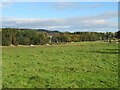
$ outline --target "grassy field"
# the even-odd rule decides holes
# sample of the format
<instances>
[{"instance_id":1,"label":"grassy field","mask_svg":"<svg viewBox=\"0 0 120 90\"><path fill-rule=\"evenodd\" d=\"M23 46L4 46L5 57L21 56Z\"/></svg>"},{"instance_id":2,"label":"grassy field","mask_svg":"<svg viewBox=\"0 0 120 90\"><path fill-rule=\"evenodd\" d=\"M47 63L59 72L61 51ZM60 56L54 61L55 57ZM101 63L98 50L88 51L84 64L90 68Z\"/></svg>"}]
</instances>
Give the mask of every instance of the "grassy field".
<instances>
[{"instance_id":1,"label":"grassy field","mask_svg":"<svg viewBox=\"0 0 120 90\"><path fill-rule=\"evenodd\" d=\"M78 43L71 43L63 45L43 46L39 46L29 47L31 46L3 47L2 50L2 54L3 74L3 87L14 88L33 88L38 87L57 88L62 87L69 88L67 87L76 88L113 88L118 87L118 44L112 44L101 42L80 42Z\"/></svg>"}]
</instances>

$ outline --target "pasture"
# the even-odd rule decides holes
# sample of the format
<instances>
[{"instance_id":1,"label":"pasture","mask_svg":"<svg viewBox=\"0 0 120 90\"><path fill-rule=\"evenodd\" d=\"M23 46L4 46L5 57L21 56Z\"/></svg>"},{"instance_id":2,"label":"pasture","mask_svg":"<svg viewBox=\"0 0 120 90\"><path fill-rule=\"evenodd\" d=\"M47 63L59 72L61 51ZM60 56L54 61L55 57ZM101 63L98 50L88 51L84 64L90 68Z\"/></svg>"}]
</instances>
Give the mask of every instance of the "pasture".
<instances>
[{"instance_id":1,"label":"pasture","mask_svg":"<svg viewBox=\"0 0 120 90\"><path fill-rule=\"evenodd\" d=\"M23 46L9 47L11 46L6 47L2 47L2 79L3 87L6 88L69 88L67 87L74 88L117 88L118 86L118 44L114 44L114 43L111 44L103 42L78 42L74 43L70 43L63 45L48 45L29 47L31 46Z\"/></svg>"}]
</instances>

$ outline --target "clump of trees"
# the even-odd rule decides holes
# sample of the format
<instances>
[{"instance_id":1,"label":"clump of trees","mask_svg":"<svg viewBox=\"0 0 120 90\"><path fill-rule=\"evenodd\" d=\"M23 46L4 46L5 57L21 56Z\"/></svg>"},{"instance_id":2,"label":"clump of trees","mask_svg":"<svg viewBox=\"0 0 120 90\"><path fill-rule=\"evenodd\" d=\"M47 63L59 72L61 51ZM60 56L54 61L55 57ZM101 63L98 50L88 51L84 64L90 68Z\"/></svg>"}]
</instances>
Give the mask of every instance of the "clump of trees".
<instances>
[{"instance_id":1,"label":"clump of trees","mask_svg":"<svg viewBox=\"0 0 120 90\"><path fill-rule=\"evenodd\" d=\"M115 37L119 40L117 41L120 42L120 29L119 31L115 33Z\"/></svg>"},{"instance_id":2,"label":"clump of trees","mask_svg":"<svg viewBox=\"0 0 120 90\"><path fill-rule=\"evenodd\" d=\"M2 33L2 44L3 46L7 46L11 45L11 44L16 46L19 45L32 45L30 44L37 45L53 44L65 43L70 42L74 42L89 41L97 41L99 40L110 41L115 38L116 38L120 39L120 31L116 32L117 33L108 32L104 33L92 32L73 32L75 33L63 32L65 33L59 32L54 33L52 32L53 33L47 32L41 32L37 30L24 29L8 28L3 28L1 32L0 33ZM52 36L52 38L48 37L51 36Z\"/></svg>"},{"instance_id":3,"label":"clump of trees","mask_svg":"<svg viewBox=\"0 0 120 90\"><path fill-rule=\"evenodd\" d=\"M120 29L119 31L115 33L115 37L119 39L120 39Z\"/></svg>"},{"instance_id":4,"label":"clump of trees","mask_svg":"<svg viewBox=\"0 0 120 90\"><path fill-rule=\"evenodd\" d=\"M47 33L42 33L44 32L41 33L34 30L24 30L16 29L6 28L2 30L2 44L3 46L7 46L12 44L17 46L18 45L32 45L30 44L37 45L42 45L47 43L48 41Z\"/></svg>"}]
</instances>

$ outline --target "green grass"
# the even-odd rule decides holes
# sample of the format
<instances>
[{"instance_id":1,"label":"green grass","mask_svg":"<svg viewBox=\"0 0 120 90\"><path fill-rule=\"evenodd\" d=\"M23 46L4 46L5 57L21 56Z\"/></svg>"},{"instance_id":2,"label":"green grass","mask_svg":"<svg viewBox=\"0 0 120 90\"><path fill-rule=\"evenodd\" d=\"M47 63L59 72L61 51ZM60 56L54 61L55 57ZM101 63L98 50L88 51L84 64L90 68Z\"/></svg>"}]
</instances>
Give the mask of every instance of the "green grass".
<instances>
[{"instance_id":1,"label":"green grass","mask_svg":"<svg viewBox=\"0 0 120 90\"><path fill-rule=\"evenodd\" d=\"M52 88L58 88L62 87L69 88L67 87L74 88L114 88L118 87L118 46L117 44L113 44L98 42L81 42L77 43L71 43L63 45L49 46L44 46L24 47L20 46L16 47L4 47L3 46L2 51L3 77L3 87L12 88L33 88L37 87L45 88L43 87Z\"/></svg>"}]
</instances>

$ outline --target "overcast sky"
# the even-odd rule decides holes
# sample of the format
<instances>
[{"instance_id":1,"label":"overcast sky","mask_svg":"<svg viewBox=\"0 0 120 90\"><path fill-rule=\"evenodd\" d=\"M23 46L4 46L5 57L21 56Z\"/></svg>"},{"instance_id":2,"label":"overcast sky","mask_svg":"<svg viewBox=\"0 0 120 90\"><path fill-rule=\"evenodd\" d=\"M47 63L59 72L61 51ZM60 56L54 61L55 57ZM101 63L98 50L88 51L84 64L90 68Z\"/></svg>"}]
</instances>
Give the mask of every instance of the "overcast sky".
<instances>
[{"instance_id":1,"label":"overcast sky","mask_svg":"<svg viewBox=\"0 0 120 90\"><path fill-rule=\"evenodd\" d=\"M27 28L38 29L42 28L50 30L57 30L65 32L66 31L72 32L79 31L94 31L103 32L110 31L114 32L118 30L118 3L116 2L13 2L4 2L1 6L0 4L0 8L2 8L2 27L8 27L23 28Z\"/></svg>"}]
</instances>

